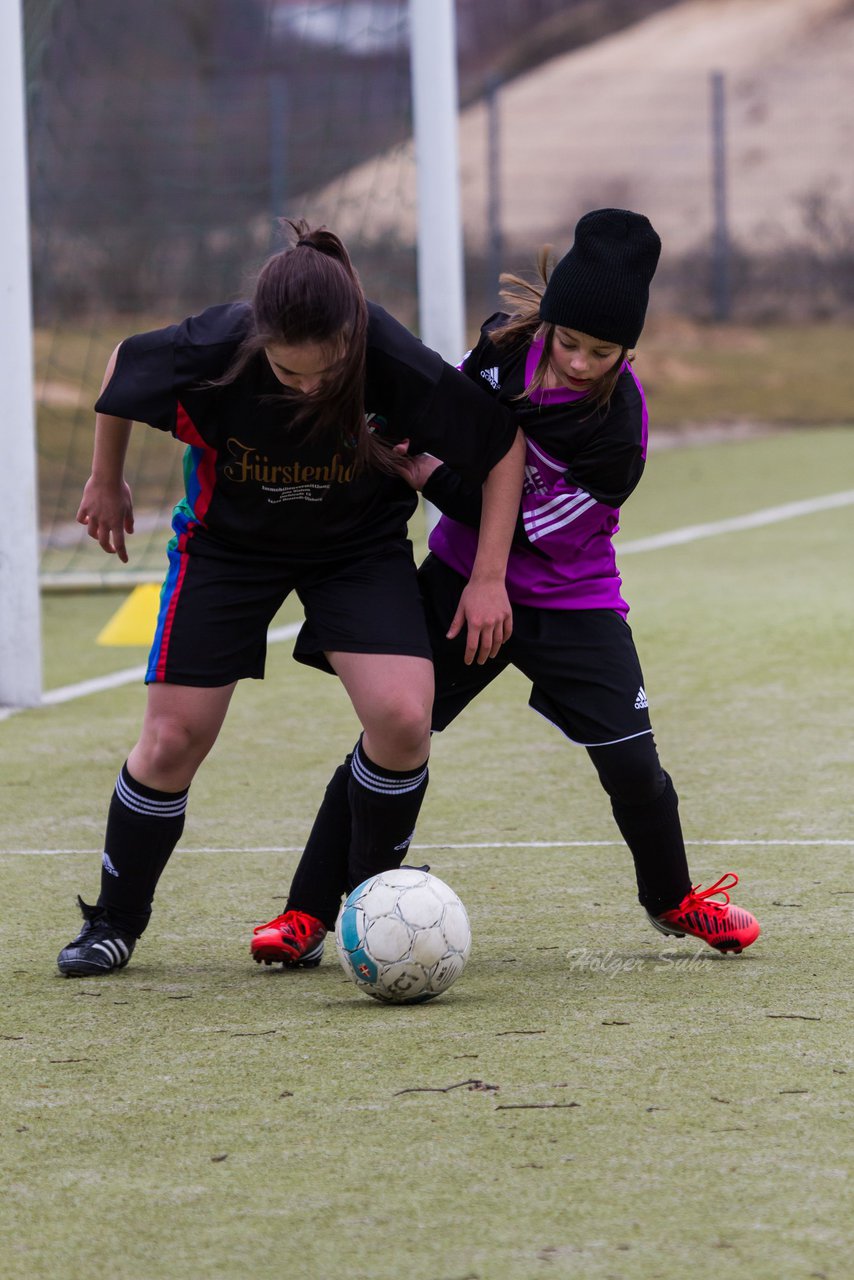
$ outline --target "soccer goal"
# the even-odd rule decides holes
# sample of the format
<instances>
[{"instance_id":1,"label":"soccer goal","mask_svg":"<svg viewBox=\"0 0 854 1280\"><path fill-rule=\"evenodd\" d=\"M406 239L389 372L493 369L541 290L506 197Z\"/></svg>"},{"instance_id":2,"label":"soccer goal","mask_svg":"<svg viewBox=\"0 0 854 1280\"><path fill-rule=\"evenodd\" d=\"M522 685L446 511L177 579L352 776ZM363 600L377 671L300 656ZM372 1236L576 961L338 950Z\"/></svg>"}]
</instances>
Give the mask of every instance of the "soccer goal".
<instances>
[{"instance_id":1,"label":"soccer goal","mask_svg":"<svg viewBox=\"0 0 854 1280\"><path fill-rule=\"evenodd\" d=\"M78 0L24 0L3 10L4 100L16 100L19 112L3 111L5 171L16 207L4 206L4 308L18 346L5 345L4 363L18 378L13 459L3 479L5 508L20 514L2 533L4 702L17 705L39 701L38 590L130 588L161 579L172 508L182 492L182 450L157 431L134 431L126 469L137 514L127 567L103 555L74 519L91 458L94 402L109 352L126 334L171 323L211 303L249 296L255 271L281 243L281 217L304 217L338 231L347 242L368 292L452 361L464 352L462 240L458 185L454 0L378 0L339 6L252 0L218 5L165 3L129 7ZM33 259L27 271L28 227Z\"/></svg>"}]
</instances>

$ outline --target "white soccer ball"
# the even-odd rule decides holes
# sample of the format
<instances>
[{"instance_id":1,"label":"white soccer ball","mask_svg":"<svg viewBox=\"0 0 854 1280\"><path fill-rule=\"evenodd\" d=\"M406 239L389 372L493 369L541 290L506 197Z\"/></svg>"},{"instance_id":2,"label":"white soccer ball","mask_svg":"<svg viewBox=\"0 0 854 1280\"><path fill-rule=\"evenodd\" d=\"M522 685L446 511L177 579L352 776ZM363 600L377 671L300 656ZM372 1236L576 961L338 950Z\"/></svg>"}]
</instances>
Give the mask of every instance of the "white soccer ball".
<instances>
[{"instance_id":1,"label":"white soccer ball","mask_svg":"<svg viewBox=\"0 0 854 1280\"><path fill-rule=\"evenodd\" d=\"M342 905L336 924L335 938L339 959L344 970L360 990L378 1000L391 1003L412 1003L430 1000L449 988L462 973L471 950L471 931L467 913L457 894L444 881L424 870L404 867L377 874L356 887Z\"/></svg>"}]
</instances>

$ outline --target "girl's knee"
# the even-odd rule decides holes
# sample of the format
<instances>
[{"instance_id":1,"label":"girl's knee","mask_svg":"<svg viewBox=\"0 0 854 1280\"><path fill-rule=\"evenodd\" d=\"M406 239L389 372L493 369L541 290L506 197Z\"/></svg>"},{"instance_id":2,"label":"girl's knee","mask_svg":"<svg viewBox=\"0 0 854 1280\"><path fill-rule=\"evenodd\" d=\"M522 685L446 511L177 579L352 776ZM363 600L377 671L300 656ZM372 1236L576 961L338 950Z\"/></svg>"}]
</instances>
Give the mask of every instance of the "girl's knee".
<instances>
[{"instance_id":1,"label":"girl's knee","mask_svg":"<svg viewBox=\"0 0 854 1280\"><path fill-rule=\"evenodd\" d=\"M364 728L373 743L381 746L385 754L398 755L409 759L414 756L425 758L429 751L430 725L430 707L424 705L423 700L417 697L408 697L404 694L375 709Z\"/></svg>"},{"instance_id":2,"label":"girl's knee","mask_svg":"<svg viewBox=\"0 0 854 1280\"><path fill-rule=\"evenodd\" d=\"M380 730L383 737L407 754L426 746L429 742L430 730L430 714L422 709L401 707L394 710L386 719Z\"/></svg>"},{"instance_id":3,"label":"girl's knee","mask_svg":"<svg viewBox=\"0 0 854 1280\"><path fill-rule=\"evenodd\" d=\"M148 699L140 737L129 758L128 766L132 775L139 781L160 789L177 790L189 785L197 769L215 742L226 713L235 685L212 688L151 684L148 690Z\"/></svg>"},{"instance_id":4,"label":"girl's knee","mask_svg":"<svg viewBox=\"0 0 854 1280\"><path fill-rule=\"evenodd\" d=\"M133 753L147 773L163 777L174 775L183 778L193 774L209 751L215 739L202 729L176 717L163 716L148 722Z\"/></svg>"}]
</instances>

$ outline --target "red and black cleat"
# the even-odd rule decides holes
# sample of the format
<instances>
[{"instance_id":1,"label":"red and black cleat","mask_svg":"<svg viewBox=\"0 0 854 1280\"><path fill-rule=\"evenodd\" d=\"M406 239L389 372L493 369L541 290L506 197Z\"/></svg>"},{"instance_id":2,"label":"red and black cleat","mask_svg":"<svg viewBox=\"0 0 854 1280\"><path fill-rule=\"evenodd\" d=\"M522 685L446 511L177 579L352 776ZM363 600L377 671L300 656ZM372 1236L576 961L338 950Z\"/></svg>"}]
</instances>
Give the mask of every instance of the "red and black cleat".
<instances>
[{"instance_id":1,"label":"red and black cleat","mask_svg":"<svg viewBox=\"0 0 854 1280\"><path fill-rule=\"evenodd\" d=\"M268 964L281 963L286 966L315 967L320 964L327 928L321 921L305 912L290 910L271 921L254 929L250 950L255 962Z\"/></svg>"},{"instance_id":2,"label":"red and black cleat","mask_svg":"<svg viewBox=\"0 0 854 1280\"><path fill-rule=\"evenodd\" d=\"M664 934L681 937L687 934L699 938L718 951L739 953L752 944L760 934L760 925L754 916L746 910L730 904L728 891L738 883L738 875L729 871L707 890L695 885L678 906L658 916L647 913L653 926ZM724 901L713 901L720 897Z\"/></svg>"}]
</instances>

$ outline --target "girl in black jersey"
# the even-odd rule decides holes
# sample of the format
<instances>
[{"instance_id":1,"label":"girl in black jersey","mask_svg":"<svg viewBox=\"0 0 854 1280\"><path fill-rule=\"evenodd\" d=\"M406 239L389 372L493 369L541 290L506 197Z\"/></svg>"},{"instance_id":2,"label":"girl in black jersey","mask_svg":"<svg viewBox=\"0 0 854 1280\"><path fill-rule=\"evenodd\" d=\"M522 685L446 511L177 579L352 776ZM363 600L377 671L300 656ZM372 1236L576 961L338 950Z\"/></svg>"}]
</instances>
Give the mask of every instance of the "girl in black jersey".
<instances>
[{"instance_id":1,"label":"girl in black jersey","mask_svg":"<svg viewBox=\"0 0 854 1280\"><path fill-rule=\"evenodd\" d=\"M664 933L697 936L719 951L739 952L757 938L760 926L749 912L729 904L728 891L739 879L731 872L705 890L691 884L673 784L660 763L653 738L643 677L628 622L612 540L618 528L619 508L640 481L646 456L647 414L643 391L626 357L640 335L661 246L647 218L629 211L605 209L588 213L577 225L574 245L549 276L545 254L540 261L541 284L503 277L511 312L491 316L462 366L465 375L514 410L527 438L525 479L516 535L508 562L507 583L514 614L513 634L496 661L476 668L466 664L457 641L446 636L456 594L474 570L480 500L477 491L446 457L407 457L409 481L444 513L430 537L431 552L418 574L433 645L436 686L432 727L441 731L510 663L531 679L530 705L586 750L609 797L615 821L633 856L640 900L654 926ZM284 929L256 931L252 949L257 958L303 963L298 934L309 931L314 939L334 924L342 893L353 887L344 858L348 835L345 764L333 776L290 890Z\"/></svg>"},{"instance_id":2,"label":"girl in black jersey","mask_svg":"<svg viewBox=\"0 0 854 1280\"><path fill-rule=\"evenodd\" d=\"M406 526L418 500L388 442L407 437L418 448L445 457L485 493L480 547L471 581L462 591L449 631L464 638L467 662L494 657L510 633L512 616L503 580L521 482L523 445L512 414L367 300L343 244L330 232L293 222L296 244L269 259L260 273L252 303L215 306L178 324L129 338L113 352L98 402L93 466L77 516L103 550L127 561L125 537L133 531L133 508L122 467L134 420L171 433L185 444L185 496L175 509L157 628L146 675L148 699L140 737L121 769L109 807L99 897L93 907L78 899L85 921L79 936L59 953L58 966L65 975L101 975L126 964L149 919L156 884L182 832L190 782L217 737L238 679L263 677L267 627L289 592L297 592L312 632L295 656L340 676L364 731L353 752L346 790L349 828L346 877L358 880L402 858L426 789L433 678L430 646Z\"/></svg>"}]
</instances>

